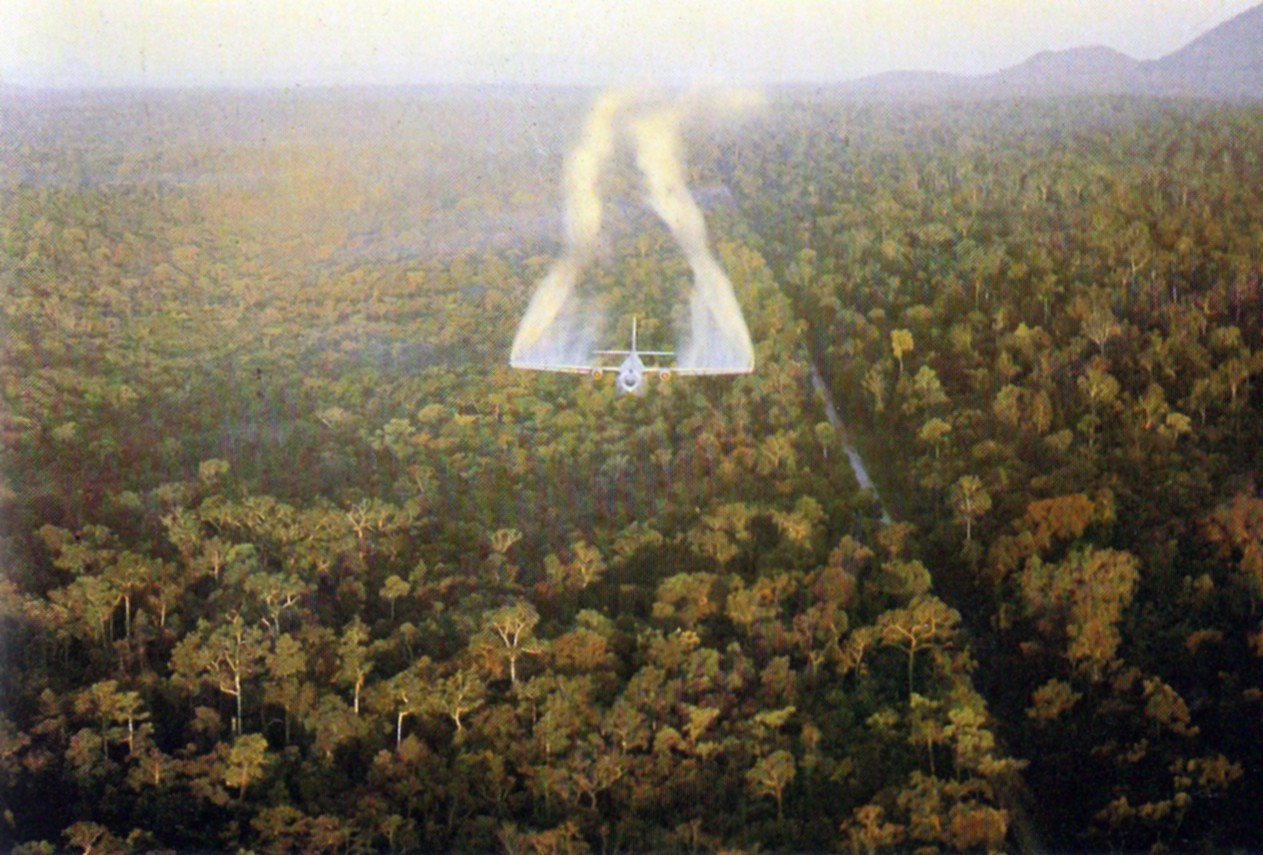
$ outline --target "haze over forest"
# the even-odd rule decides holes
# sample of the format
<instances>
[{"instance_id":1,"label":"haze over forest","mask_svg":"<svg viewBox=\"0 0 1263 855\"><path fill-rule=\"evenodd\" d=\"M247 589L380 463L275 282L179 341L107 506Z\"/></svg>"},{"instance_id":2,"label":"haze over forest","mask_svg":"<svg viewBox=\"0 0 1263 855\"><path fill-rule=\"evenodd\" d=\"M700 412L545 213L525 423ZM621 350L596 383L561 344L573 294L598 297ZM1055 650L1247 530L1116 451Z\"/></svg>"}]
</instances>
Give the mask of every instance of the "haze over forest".
<instances>
[{"instance_id":1,"label":"haze over forest","mask_svg":"<svg viewBox=\"0 0 1263 855\"><path fill-rule=\"evenodd\" d=\"M946 76L909 74L766 88L758 110L720 110L724 89L637 94L632 121L595 126L610 155L584 174L581 152L599 90L575 86L425 86L137 85L71 86L48 70L106 61L65 33L67 52L0 93L0 850L19 852L1089 851L1262 850L1263 515L1263 7L1253 7L1134 60L1106 48L1040 54ZM716 263L730 282L755 354L751 375L646 379L646 394L619 395L609 378L513 371L508 355L533 293L572 254L585 263L569 286L609 319L602 347L620 347L635 316L642 349L671 350L690 321L696 267ZM706 223L671 233L663 198L684 180ZM575 230L574 177L603 203L601 229Z\"/></svg>"},{"instance_id":2,"label":"haze over forest","mask_svg":"<svg viewBox=\"0 0 1263 855\"><path fill-rule=\"evenodd\" d=\"M989 75L1041 53L1102 46L1142 61L1157 60L1257 4L1249 0L1063 0L1054 4L1017 0L847 0L843 3L769 3L762 0L630 0L615 5L598 0L466 0L457 16L441 5L388 0L363 5L335 0L228 0L211 5L191 0L119 0L87 8L61 0L13 0L0 6L0 84L61 88L197 86L262 87L377 85L714 85L835 84L886 72L923 71L961 75Z\"/></svg>"}]
</instances>

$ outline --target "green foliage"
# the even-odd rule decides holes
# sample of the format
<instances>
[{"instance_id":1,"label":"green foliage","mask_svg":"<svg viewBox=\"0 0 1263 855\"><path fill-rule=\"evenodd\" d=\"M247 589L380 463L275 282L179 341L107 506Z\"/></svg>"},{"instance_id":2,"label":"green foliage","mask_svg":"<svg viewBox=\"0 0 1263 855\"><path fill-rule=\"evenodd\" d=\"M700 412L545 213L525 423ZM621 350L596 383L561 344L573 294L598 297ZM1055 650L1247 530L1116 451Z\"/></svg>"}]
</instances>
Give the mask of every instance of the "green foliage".
<instances>
[{"instance_id":1,"label":"green foliage","mask_svg":"<svg viewBox=\"0 0 1263 855\"><path fill-rule=\"evenodd\" d=\"M1258 846L1258 832L1239 820L1256 793L1228 775L1209 798L1172 781L1171 769L1234 746L1224 760L1247 768L1261 759L1251 733L1257 681L1259 575L1252 516L1260 476L1258 380L1263 339L1258 177L1263 121L1257 107L1112 99L884 105L805 97L791 101L756 149L730 158L744 192L738 202L808 329L814 353L889 505L917 526L918 555L983 648L988 699L1006 714L1011 750L1032 760L1024 774L1037 831L1053 849ZM843 845L857 852L892 846L991 846L995 829L984 812L958 805L944 835L901 814L897 797L855 809L842 825ZM884 639L853 632L841 648L842 667L862 672ZM907 789L902 808L944 801L944 790L922 779ZM1029 826L1013 829L1023 846L1041 846ZM914 700L920 687L914 667L908 684ZM917 724L932 752L934 730Z\"/></svg>"},{"instance_id":2,"label":"green foliage","mask_svg":"<svg viewBox=\"0 0 1263 855\"><path fill-rule=\"evenodd\" d=\"M526 106L495 93L453 99L385 93L111 94L100 110L57 99L3 106L19 169L5 171L0 379L6 579L0 585L0 799L25 851L86 850L396 851L769 849L1258 848L1256 715L1263 530L1259 497L1263 299L1259 267L1263 119L1256 108L1125 100L882 106L786 92L772 121L735 131L693 128L692 179L716 189L707 219L754 335L759 367L751 377L683 379L623 398L605 383L513 372L503 365L516 321L553 252L554 181L582 103L563 93ZM631 213L610 235L587 284L613 320L639 314L644 345L668 347L686 320L687 264L649 214ZM897 524L857 486L846 461L859 448ZM813 362L846 415L836 428L811 390ZM632 174L615 171L610 188L635 203Z\"/></svg>"}]
</instances>

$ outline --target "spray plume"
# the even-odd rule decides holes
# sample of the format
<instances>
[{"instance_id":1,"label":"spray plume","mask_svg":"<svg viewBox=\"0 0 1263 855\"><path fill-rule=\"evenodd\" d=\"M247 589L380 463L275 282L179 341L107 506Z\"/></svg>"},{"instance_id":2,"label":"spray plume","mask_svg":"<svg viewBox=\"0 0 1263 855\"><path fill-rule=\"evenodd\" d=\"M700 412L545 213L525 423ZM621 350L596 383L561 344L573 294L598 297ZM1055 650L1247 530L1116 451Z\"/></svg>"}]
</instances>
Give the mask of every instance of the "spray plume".
<instances>
[{"instance_id":1,"label":"spray plume","mask_svg":"<svg viewBox=\"0 0 1263 855\"><path fill-rule=\"evenodd\" d=\"M637 164L645 180L650 205L667 226L683 252L693 273L694 285L690 299L690 336L681 348L676 362L681 368L747 371L753 369L754 353L749 333L729 280L710 250L703 214L688 190L683 171L679 126L680 116L677 109L665 109L636 120L632 125Z\"/></svg>"},{"instance_id":2,"label":"spray plume","mask_svg":"<svg viewBox=\"0 0 1263 855\"><path fill-rule=\"evenodd\" d=\"M635 114L627 124L635 150L636 163L645 181L648 202L678 243L693 273L688 336L680 344L677 366L699 372L738 373L752 371L754 360L751 338L729 280L710 250L703 214L689 191L684 174L680 128L682 107L692 100ZM511 352L511 364L539 368L587 364L604 322L599 312L581 301L574 288L593 252L603 223L599 180L614 151L616 124L633 100L626 93L612 92L599 98L586 119L578 144L568 157L563 171L568 244L564 255L554 263L540 283L519 326ZM729 110L749 101L730 97L718 103Z\"/></svg>"},{"instance_id":3,"label":"spray plume","mask_svg":"<svg viewBox=\"0 0 1263 855\"><path fill-rule=\"evenodd\" d=\"M600 176L613 153L615 140L613 121L624 98L620 93L605 93L595 104L587 117L579 142L567 158L563 171L565 210L568 240L565 254L555 262L540 283L520 323L511 352L511 364L549 365L578 363L588 357L602 326L600 315L590 307L585 307L574 290L583 269L594 248L601 229L602 205L599 190Z\"/></svg>"}]
</instances>

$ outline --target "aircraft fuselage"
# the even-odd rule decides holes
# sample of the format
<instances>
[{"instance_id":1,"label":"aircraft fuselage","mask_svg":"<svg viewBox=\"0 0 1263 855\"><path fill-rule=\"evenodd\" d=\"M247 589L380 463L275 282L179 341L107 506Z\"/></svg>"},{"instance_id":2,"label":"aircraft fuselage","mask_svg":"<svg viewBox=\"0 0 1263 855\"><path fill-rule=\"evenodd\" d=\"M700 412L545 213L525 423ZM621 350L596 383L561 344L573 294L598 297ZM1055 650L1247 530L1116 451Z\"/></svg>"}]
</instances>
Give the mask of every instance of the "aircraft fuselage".
<instances>
[{"instance_id":1,"label":"aircraft fuselage","mask_svg":"<svg viewBox=\"0 0 1263 855\"><path fill-rule=\"evenodd\" d=\"M619 391L626 394L635 392L640 386L644 380L645 366L637 353L633 350L626 358L619 367L616 380Z\"/></svg>"}]
</instances>

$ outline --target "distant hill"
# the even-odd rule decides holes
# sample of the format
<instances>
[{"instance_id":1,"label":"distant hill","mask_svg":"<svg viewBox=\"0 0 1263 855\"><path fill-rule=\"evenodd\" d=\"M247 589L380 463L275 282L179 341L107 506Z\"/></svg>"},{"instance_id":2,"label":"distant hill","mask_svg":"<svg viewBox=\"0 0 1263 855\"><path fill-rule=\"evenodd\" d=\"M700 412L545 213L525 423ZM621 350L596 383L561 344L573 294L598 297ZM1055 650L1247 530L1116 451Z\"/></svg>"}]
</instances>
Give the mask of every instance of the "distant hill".
<instances>
[{"instance_id":1,"label":"distant hill","mask_svg":"<svg viewBox=\"0 0 1263 855\"><path fill-rule=\"evenodd\" d=\"M1014 94L1041 95L1083 92L1109 92L1135 88L1143 81L1143 63L1111 48L1095 46L1058 51L1043 51L1018 65L984 77L980 82L984 88L992 88Z\"/></svg>"},{"instance_id":2,"label":"distant hill","mask_svg":"<svg viewBox=\"0 0 1263 855\"><path fill-rule=\"evenodd\" d=\"M1185 46L1155 61L1141 61L1103 45L1041 52L1019 64L991 74L970 76L920 71L895 71L867 77L843 84L842 91L862 97L935 98L982 98L1067 95L1091 93L1141 94L1234 99L1263 99L1263 3L1204 33Z\"/></svg>"},{"instance_id":3,"label":"distant hill","mask_svg":"<svg viewBox=\"0 0 1263 855\"><path fill-rule=\"evenodd\" d=\"M1259 5L1216 27L1182 48L1148 65L1157 87L1173 94L1193 94L1214 97L1239 98L1263 98L1263 5Z\"/></svg>"}]
</instances>

